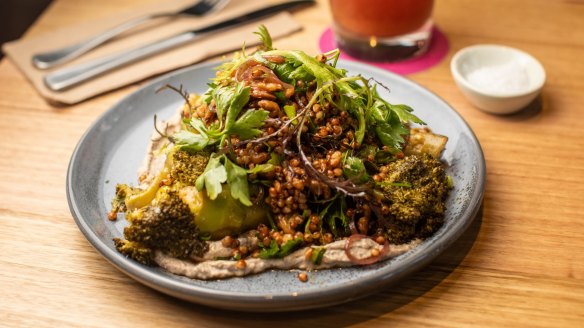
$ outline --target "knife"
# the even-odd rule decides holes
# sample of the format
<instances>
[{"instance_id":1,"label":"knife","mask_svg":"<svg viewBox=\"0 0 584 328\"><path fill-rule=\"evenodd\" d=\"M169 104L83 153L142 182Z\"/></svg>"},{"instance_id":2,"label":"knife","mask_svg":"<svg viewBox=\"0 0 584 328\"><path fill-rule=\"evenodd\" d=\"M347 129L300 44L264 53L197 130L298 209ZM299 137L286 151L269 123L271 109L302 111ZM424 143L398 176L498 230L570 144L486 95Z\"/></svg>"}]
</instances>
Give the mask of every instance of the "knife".
<instances>
[{"instance_id":1,"label":"knife","mask_svg":"<svg viewBox=\"0 0 584 328\"><path fill-rule=\"evenodd\" d=\"M199 39L229 28L249 23L273 14L302 5L313 4L315 0L292 0L251 11L223 21L190 31L181 33L137 48L96 59L70 67L60 69L46 75L44 79L44 83L50 90L57 91L62 91L82 83L95 77L123 66Z\"/></svg>"}]
</instances>

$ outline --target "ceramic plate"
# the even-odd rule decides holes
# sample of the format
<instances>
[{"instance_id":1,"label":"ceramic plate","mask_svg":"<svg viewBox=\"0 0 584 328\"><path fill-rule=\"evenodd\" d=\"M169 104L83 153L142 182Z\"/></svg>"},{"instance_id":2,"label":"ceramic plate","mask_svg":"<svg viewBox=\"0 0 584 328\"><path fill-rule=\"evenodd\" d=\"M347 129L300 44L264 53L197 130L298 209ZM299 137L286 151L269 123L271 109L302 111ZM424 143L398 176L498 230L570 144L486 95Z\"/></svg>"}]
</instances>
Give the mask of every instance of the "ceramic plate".
<instances>
[{"instance_id":1,"label":"ceramic plate","mask_svg":"<svg viewBox=\"0 0 584 328\"><path fill-rule=\"evenodd\" d=\"M170 274L158 268L144 266L119 254L115 249L111 238L122 236L124 221L111 222L106 218L117 183L137 184L137 171L144 157L153 126L153 117L156 113L160 119L169 118L184 102L175 92L154 93L157 89L166 84L177 86L183 85L189 92L204 93L217 63L211 63L194 66L170 74L154 81L125 98L99 118L81 139L72 156L67 177L67 195L72 214L80 229L92 245L111 263L121 271L140 282L164 293L186 300L215 307L251 311L283 311L321 307L357 299L379 290L414 272L431 261L460 236L470 224L478 210L482 199L485 180L485 163L480 145L468 125L448 104L431 92L410 80L363 64L339 61L339 66L347 69L351 75L361 74L365 77L373 77L391 90L378 89L390 103L404 103L414 107L416 115L423 119L437 133L448 136L449 140L443 158L449 165L448 172L453 178L455 186L448 199L445 224L436 234L414 249L396 258L369 266L309 272L309 282L301 283L295 271L272 271L248 277L206 281L194 280Z\"/></svg>"}]
</instances>

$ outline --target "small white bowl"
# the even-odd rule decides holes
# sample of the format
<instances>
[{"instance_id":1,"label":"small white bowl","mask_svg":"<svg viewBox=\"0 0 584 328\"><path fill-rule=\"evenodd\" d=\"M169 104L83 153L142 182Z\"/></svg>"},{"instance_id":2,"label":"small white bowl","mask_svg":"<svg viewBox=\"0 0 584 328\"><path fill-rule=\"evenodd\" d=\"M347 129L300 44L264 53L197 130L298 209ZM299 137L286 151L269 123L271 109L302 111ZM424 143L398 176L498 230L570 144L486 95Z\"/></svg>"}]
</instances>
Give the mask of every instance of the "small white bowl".
<instances>
[{"instance_id":1,"label":"small white bowl","mask_svg":"<svg viewBox=\"0 0 584 328\"><path fill-rule=\"evenodd\" d=\"M532 56L520 50L506 46L485 44L467 47L457 52L451 60L451 71L457 85L470 102L480 109L495 114L507 114L515 112L527 106L540 92L546 78L545 70L539 61Z\"/></svg>"}]
</instances>

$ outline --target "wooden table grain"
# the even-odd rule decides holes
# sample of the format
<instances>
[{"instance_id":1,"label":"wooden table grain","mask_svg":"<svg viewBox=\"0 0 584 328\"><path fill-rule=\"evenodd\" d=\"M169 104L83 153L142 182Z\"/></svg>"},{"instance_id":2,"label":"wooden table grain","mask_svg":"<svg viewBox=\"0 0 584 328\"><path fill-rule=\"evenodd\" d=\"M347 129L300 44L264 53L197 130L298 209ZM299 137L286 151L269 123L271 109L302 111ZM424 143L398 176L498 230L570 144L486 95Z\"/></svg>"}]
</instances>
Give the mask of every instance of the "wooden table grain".
<instances>
[{"instance_id":1,"label":"wooden table grain","mask_svg":"<svg viewBox=\"0 0 584 328\"><path fill-rule=\"evenodd\" d=\"M174 299L143 286L115 269L94 250L79 231L69 211L65 193L65 178L69 158L78 140L95 119L121 98L137 89L140 85L132 85L71 107L57 108L46 103L11 62L4 58L0 64L0 326L11 327L127 327L190 326L213 327L271 327L277 325L304 327L350 326L355 327L415 326L436 327L476 326L493 327L584 327L584 130L584 1L553 0L438 0L435 9L435 20L450 42L449 56L436 67L409 77L444 98L466 119L481 141L487 163L488 179L481 215L459 241L429 266L396 285L364 299L335 307L287 314L248 314L212 309ZM538 103L527 110L513 116L493 116L477 110L458 91L449 72L449 60L457 49L477 43L498 43L520 48L536 56L547 70L547 81ZM30 37L89 19L94 19L147 2L143 0L107 0L93 1L55 0L24 37ZM317 39L331 21L326 1L319 1L318 5L294 14L304 27L303 31L275 42L279 48L298 48L311 53L318 52Z\"/></svg>"}]
</instances>

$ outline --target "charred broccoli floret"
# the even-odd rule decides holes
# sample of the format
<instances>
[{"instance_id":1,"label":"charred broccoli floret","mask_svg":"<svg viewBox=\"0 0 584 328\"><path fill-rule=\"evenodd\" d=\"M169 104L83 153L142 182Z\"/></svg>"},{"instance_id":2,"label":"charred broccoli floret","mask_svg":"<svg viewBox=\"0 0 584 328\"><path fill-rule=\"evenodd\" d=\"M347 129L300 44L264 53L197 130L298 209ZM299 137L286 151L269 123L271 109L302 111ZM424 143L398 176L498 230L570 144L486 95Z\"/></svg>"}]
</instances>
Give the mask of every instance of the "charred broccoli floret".
<instances>
[{"instance_id":1,"label":"charred broccoli floret","mask_svg":"<svg viewBox=\"0 0 584 328\"><path fill-rule=\"evenodd\" d=\"M153 265L153 250L142 243L130 241L118 238L114 238L114 243L117 250L124 255L133 259L143 264L148 265Z\"/></svg>"},{"instance_id":2,"label":"charred broccoli floret","mask_svg":"<svg viewBox=\"0 0 584 328\"><path fill-rule=\"evenodd\" d=\"M204 171L209 159L209 154L202 152L191 154L185 151L178 150L172 154L172 163L170 173L171 177L176 180L185 185L194 186L196 180Z\"/></svg>"},{"instance_id":3,"label":"charred broccoli floret","mask_svg":"<svg viewBox=\"0 0 584 328\"><path fill-rule=\"evenodd\" d=\"M388 218L390 227L387 232L392 242L406 242L414 238L424 238L429 236L442 226L445 208L445 200L451 186L448 178L440 161L427 154L412 155L388 164L387 176L380 184L383 194L390 205Z\"/></svg>"},{"instance_id":4,"label":"charred broccoli floret","mask_svg":"<svg viewBox=\"0 0 584 328\"><path fill-rule=\"evenodd\" d=\"M126 197L134 193L139 192L139 189L133 188L125 184L117 184L116 187L116 194L112 201L112 208L111 212L116 213L121 212L125 212L127 209L125 202Z\"/></svg>"},{"instance_id":5,"label":"charred broccoli floret","mask_svg":"<svg viewBox=\"0 0 584 328\"><path fill-rule=\"evenodd\" d=\"M159 250L173 257L184 259L193 254L201 254L205 251L206 243L198 238L199 230L195 223L193 215L190 211L188 205L184 204L175 191L170 191L158 197L157 201L145 208L128 214L127 219L130 225L124 229L124 236L126 240L115 240L116 248L122 253L144 264L152 264L153 250Z\"/></svg>"}]
</instances>

